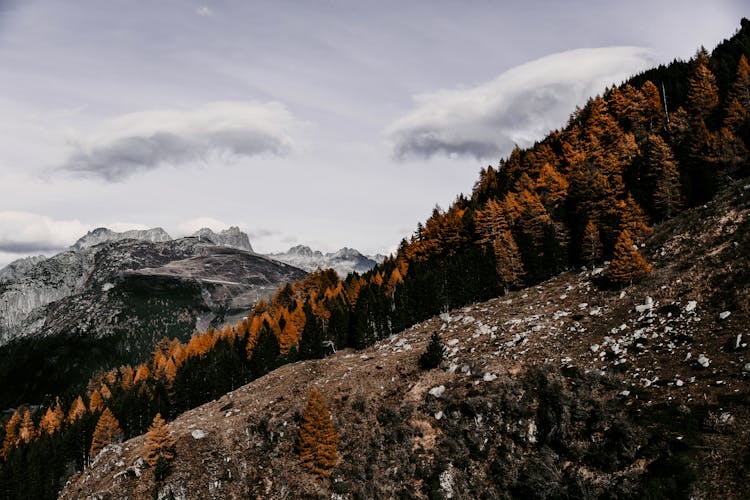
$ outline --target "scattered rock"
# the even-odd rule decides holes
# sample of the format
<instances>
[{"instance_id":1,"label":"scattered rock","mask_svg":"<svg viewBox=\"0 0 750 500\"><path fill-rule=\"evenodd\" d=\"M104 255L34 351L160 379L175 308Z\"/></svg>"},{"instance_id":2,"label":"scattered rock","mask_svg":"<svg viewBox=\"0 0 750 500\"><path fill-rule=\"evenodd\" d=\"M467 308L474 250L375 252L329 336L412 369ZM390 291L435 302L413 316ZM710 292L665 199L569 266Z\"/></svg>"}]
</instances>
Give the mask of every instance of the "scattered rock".
<instances>
[{"instance_id":1,"label":"scattered rock","mask_svg":"<svg viewBox=\"0 0 750 500\"><path fill-rule=\"evenodd\" d=\"M731 312L729 311L724 311L719 314L719 318L722 320L726 319L727 318L731 315Z\"/></svg>"},{"instance_id":2,"label":"scattered rock","mask_svg":"<svg viewBox=\"0 0 750 500\"><path fill-rule=\"evenodd\" d=\"M191 436L196 440L199 440L205 438L205 434L203 430L199 429L196 429L191 432Z\"/></svg>"},{"instance_id":3,"label":"scattered rock","mask_svg":"<svg viewBox=\"0 0 750 500\"><path fill-rule=\"evenodd\" d=\"M706 368L710 365L710 361L704 354L700 354L697 360L697 363L704 368Z\"/></svg>"},{"instance_id":4,"label":"scattered rock","mask_svg":"<svg viewBox=\"0 0 750 500\"><path fill-rule=\"evenodd\" d=\"M695 310L697 306L697 301L692 300L688 302L684 309L686 312L691 312Z\"/></svg>"},{"instance_id":5,"label":"scattered rock","mask_svg":"<svg viewBox=\"0 0 750 500\"><path fill-rule=\"evenodd\" d=\"M433 387L433 388L429 390L429 394L437 398L439 398L444 394L445 390L445 386L441 385L439 386Z\"/></svg>"}]
</instances>

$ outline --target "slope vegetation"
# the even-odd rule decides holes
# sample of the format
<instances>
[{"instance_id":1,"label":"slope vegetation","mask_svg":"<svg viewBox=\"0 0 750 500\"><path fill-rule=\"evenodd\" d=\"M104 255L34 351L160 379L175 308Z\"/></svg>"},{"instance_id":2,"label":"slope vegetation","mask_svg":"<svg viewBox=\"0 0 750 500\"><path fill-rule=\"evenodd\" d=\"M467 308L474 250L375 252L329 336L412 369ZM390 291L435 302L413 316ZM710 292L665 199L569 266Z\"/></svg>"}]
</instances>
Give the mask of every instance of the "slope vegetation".
<instances>
[{"instance_id":1,"label":"slope vegetation","mask_svg":"<svg viewBox=\"0 0 750 500\"><path fill-rule=\"evenodd\" d=\"M160 482L142 461L144 436L110 446L66 486L61 498L151 498L155 491L160 497L191 498L379 497L432 498L593 498L597 497L742 498L747 497L750 417L746 328L750 287L750 179L722 192L716 200L657 227L644 249L654 266L653 274L640 283L616 291L597 288L600 269L564 273L541 284L443 314L387 338L362 351L342 350L325 359L288 364L217 400L183 414L168 425L177 443L171 474ZM319 480L302 466L296 448L301 411L313 387L325 397L340 439L339 460L329 479ZM417 359L436 330L448 351L439 369L420 371Z\"/></svg>"}]
</instances>

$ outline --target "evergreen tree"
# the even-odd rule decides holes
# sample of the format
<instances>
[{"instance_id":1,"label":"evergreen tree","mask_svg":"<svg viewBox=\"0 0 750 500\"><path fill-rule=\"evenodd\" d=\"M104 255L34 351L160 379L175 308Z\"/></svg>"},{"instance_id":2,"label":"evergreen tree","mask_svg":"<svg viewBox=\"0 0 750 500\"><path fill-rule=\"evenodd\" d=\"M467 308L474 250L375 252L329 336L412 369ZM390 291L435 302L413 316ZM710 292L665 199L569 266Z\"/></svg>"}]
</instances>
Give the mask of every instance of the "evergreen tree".
<instances>
[{"instance_id":1,"label":"evergreen tree","mask_svg":"<svg viewBox=\"0 0 750 500\"><path fill-rule=\"evenodd\" d=\"M424 353L422 353L419 359L419 365L421 369L426 370L437 368L442 361L445 354L445 349L440 340L440 336L438 332L433 332L431 339Z\"/></svg>"},{"instance_id":2,"label":"evergreen tree","mask_svg":"<svg viewBox=\"0 0 750 500\"><path fill-rule=\"evenodd\" d=\"M718 89L714 75L708 67L708 60L707 56L699 52L694 61L694 70L688 81L688 110L694 119L705 119L709 116L719 103L719 98Z\"/></svg>"},{"instance_id":3,"label":"evergreen tree","mask_svg":"<svg viewBox=\"0 0 750 500\"><path fill-rule=\"evenodd\" d=\"M102 413L97 423L93 433L92 442L89 453L89 456L93 458L96 457L100 450L106 446L119 440L123 437L123 433L118 421L107 406Z\"/></svg>"},{"instance_id":4,"label":"evergreen tree","mask_svg":"<svg viewBox=\"0 0 750 500\"><path fill-rule=\"evenodd\" d=\"M321 478L329 477L333 468L338 462L338 456L337 447L339 439L322 395L313 387L302 415L302 420L300 425L298 449L302 463L310 472Z\"/></svg>"},{"instance_id":5,"label":"evergreen tree","mask_svg":"<svg viewBox=\"0 0 750 500\"><path fill-rule=\"evenodd\" d=\"M252 375L257 378L262 376L278 367L280 352L279 342L276 336L273 332L268 322L264 319L258 338L252 351L251 364Z\"/></svg>"},{"instance_id":6,"label":"evergreen tree","mask_svg":"<svg viewBox=\"0 0 750 500\"><path fill-rule=\"evenodd\" d=\"M665 218L673 216L682 205L682 197L680 187L680 179L676 161L670 147L659 135L650 134L645 147L645 165L648 178L652 181L653 195L653 206L659 216Z\"/></svg>"},{"instance_id":7,"label":"evergreen tree","mask_svg":"<svg viewBox=\"0 0 750 500\"><path fill-rule=\"evenodd\" d=\"M147 433L144 454L144 459L150 466L154 467L159 457L163 457L167 461L172 460L174 456L175 441L171 436L167 425L164 419L157 413Z\"/></svg>"},{"instance_id":8,"label":"evergreen tree","mask_svg":"<svg viewBox=\"0 0 750 500\"><path fill-rule=\"evenodd\" d=\"M652 268L644 259L636 248L630 235L627 230L623 230L620 235L615 246L614 255L609 267L607 274L609 281L614 285L620 286L630 284L643 278L651 272Z\"/></svg>"}]
</instances>

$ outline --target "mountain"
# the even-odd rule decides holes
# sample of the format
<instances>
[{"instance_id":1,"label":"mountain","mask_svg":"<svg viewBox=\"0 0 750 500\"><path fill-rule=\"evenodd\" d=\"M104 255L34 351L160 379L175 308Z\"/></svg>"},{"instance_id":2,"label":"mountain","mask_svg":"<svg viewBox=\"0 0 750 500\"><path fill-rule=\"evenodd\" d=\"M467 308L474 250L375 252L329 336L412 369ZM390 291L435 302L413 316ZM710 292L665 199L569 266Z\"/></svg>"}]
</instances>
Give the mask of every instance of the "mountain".
<instances>
[{"instance_id":1,"label":"mountain","mask_svg":"<svg viewBox=\"0 0 750 500\"><path fill-rule=\"evenodd\" d=\"M17 281L27 273L33 267L40 262L47 258L43 255L36 256L30 256L13 261L0 270L0 285L1 285Z\"/></svg>"},{"instance_id":2,"label":"mountain","mask_svg":"<svg viewBox=\"0 0 750 500\"><path fill-rule=\"evenodd\" d=\"M63 499L96 496L111 498L253 498L258 497L419 498L745 498L750 491L748 469L741 464L748 451L746 435L750 424L746 327L750 321L750 177L721 193L716 200L657 226L643 250L655 269L644 281L613 291L596 286L605 269L566 272L539 284L441 314L360 351L345 349L323 359L290 364L175 419L168 425L177 447L169 476L157 483L143 461L144 435L106 448L90 467L75 476L60 494ZM301 464L297 441L306 399L314 388L323 395L339 437L338 458L330 479L319 480ZM433 333L438 331L447 355L437 370L420 370L418 360Z\"/></svg>"},{"instance_id":3,"label":"mountain","mask_svg":"<svg viewBox=\"0 0 750 500\"><path fill-rule=\"evenodd\" d=\"M88 233L77 240L70 248L72 251L78 251L98 245L102 243L131 239L153 242L166 242L172 239L163 229L158 227L145 230L131 230L123 232L116 232L106 228L100 227L88 232Z\"/></svg>"},{"instance_id":4,"label":"mountain","mask_svg":"<svg viewBox=\"0 0 750 500\"><path fill-rule=\"evenodd\" d=\"M215 244L248 251L253 252L248 236L236 226L232 226L217 233L208 228L202 228L194 233L193 236L198 238L203 241L207 241Z\"/></svg>"},{"instance_id":5,"label":"mountain","mask_svg":"<svg viewBox=\"0 0 750 500\"><path fill-rule=\"evenodd\" d=\"M359 251L345 247L335 252L324 254L318 250L313 251L310 247L302 245L291 247L287 252L269 254L268 257L278 261L286 263L305 270L309 272L320 269L334 269L342 278L353 272L362 274L372 269L385 258L380 255L373 257L363 255Z\"/></svg>"},{"instance_id":6,"label":"mountain","mask_svg":"<svg viewBox=\"0 0 750 500\"><path fill-rule=\"evenodd\" d=\"M99 372L82 388L45 398L39 411L21 408L9 415L0 480L12 497L54 498L72 469L79 470L61 493L64 498L228 497L441 498L747 498L750 494L747 460L750 398L746 336L750 306L750 21L743 19L739 31L712 51L647 72L594 98L573 113L568 124L526 150L516 149L496 167L483 169L471 195L461 195L445 210L438 208L395 253L370 271L340 279L333 270L313 272L278 289L270 300L257 303L245 320L218 330L208 329L184 343L164 339L144 363ZM44 411L46 436L35 438L34 424ZM177 447L173 448L159 414L170 421ZM103 442L114 443L97 455Z\"/></svg>"},{"instance_id":7,"label":"mountain","mask_svg":"<svg viewBox=\"0 0 750 500\"><path fill-rule=\"evenodd\" d=\"M0 393L0 404L4 407L15 402L33 401L54 388L60 388L75 381L84 381L97 369L119 363L133 363L151 353L156 342L164 336L187 340L194 331L240 319L262 298L268 299L279 285L303 277L305 273L298 269L240 249L216 245L205 239L187 238L172 240L160 229L135 233L117 233L107 230L95 230L83 237L68 251L30 265L23 275L11 282L0 285L0 373L10 379L21 371L32 369L22 383L4 385ZM48 370L56 370L60 376L48 379ZM124 238L123 234L139 238Z\"/></svg>"}]
</instances>

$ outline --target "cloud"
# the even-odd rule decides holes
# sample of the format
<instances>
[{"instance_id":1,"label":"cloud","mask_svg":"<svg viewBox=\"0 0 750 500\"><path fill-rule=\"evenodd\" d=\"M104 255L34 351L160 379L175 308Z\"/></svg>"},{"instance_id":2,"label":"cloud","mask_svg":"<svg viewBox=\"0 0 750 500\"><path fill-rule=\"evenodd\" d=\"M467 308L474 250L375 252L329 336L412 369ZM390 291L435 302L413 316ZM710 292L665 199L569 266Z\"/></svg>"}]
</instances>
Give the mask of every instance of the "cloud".
<instances>
[{"instance_id":1,"label":"cloud","mask_svg":"<svg viewBox=\"0 0 750 500\"><path fill-rule=\"evenodd\" d=\"M576 105L582 105L590 97L602 92L606 86L619 82L653 64L655 57L650 50L637 47L606 47L589 49L578 49L550 55L510 69L493 80L475 87L432 92L414 96L415 109L389 126L385 132L392 141L394 156L401 159L413 157L429 158L434 155L459 156L471 156L478 159L497 158L508 154L515 144L527 146L540 139L551 130L561 127Z\"/></svg>"},{"instance_id":2,"label":"cloud","mask_svg":"<svg viewBox=\"0 0 750 500\"><path fill-rule=\"evenodd\" d=\"M77 220L56 220L49 217L27 212L3 211L0 215L0 252L15 253L49 252L62 249L70 245L78 238L87 232L91 228Z\"/></svg>"},{"instance_id":3,"label":"cloud","mask_svg":"<svg viewBox=\"0 0 750 500\"><path fill-rule=\"evenodd\" d=\"M297 122L284 106L277 103L263 103L222 101L210 103L192 110L158 110L138 112L126 115L101 125L98 132L89 139L74 145L74 151L59 169L76 176L99 178L111 182L120 181L136 173L156 169L163 165L178 165L207 160L213 155L225 155L247 157L263 154L284 155L291 150L293 143L289 133Z\"/></svg>"},{"instance_id":4,"label":"cloud","mask_svg":"<svg viewBox=\"0 0 750 500\"><path fill-rule=\"evenodd\" d=\"M0 211L0 253L25 254L40 252L54 253L65 249L89 231L97 227L107 227L118 232L134 229L147 229L143 224L124 222L117 222L98 224L84 223L78 220L61 220L46 216L28 212L16 211Z\"/></svg>"},{"instance_id":5,"label":"cloud","mask_svg":"<svg viewBox=\"0 0 750 500\"><path fill-rule=\"evenodd\" d=\"M198 16L205 17L209 17L214 15L213 11L209 7L204 5L197 8L195 12Z\"/></svg>"}]
</instances>

